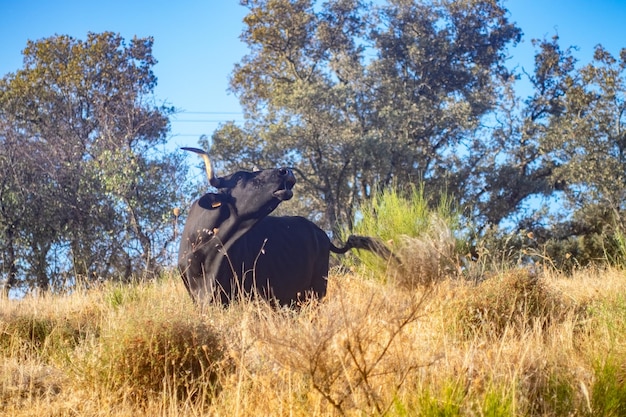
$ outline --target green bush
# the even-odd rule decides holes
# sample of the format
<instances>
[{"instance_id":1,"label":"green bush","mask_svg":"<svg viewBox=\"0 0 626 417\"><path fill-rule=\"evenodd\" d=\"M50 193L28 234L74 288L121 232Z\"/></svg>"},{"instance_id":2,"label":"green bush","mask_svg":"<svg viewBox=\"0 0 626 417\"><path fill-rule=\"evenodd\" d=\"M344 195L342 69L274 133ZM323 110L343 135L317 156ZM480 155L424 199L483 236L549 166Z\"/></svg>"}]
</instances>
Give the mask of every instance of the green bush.
<instances>
[{"instance_id":1,"label":"green bush","mask_svg":"<svg viewBox=\"0 0 626 417\"><path fill-rule=\"evenodd\" d=\"M387 244L400 262L388 261L366 251L357 252L355 256L359 262L351 264L352 268L357 264L362 265L368 270L383 278L393 276L400 285L411 288L417 285L432 283L459 271L460 240L456 236L459 232L459 214L446 195L442 194L438 202L434 203L426 197L423 187L412 186L404 191L393 188L377 193L359 207L357 220L351 233L378 237ZM344 230L344 238L350 233Z\"/></svg>"}]
</instances>

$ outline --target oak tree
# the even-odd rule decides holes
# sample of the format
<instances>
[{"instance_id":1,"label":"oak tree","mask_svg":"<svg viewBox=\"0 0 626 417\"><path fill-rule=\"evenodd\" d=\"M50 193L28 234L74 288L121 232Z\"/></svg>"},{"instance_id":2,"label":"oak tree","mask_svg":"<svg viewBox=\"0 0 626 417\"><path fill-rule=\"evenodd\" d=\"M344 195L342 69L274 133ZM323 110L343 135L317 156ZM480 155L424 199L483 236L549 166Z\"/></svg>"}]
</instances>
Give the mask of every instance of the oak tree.
<instances>
[{"instance_id":1,"label":"oak tree","mask_svg":"<svg viewBox=\"0 0 626 417\"><path fill-rule=\"evenodd\" d=\"M170 214L177 198L176 173L181 170L179 158L164 150L171 108L154 103L153 91L157 81L152 69L156 62L152 54L153 39L136 37L128 43L118 33L88 33L85 41L61 35L29 42L23 52L24 67L0 80L0 168L5 172L16 172L20 175L2 177L0 225L6 240L13 245L13 253L22 252L24 262L8 261L6 282L10 288L19 279L25 284L45 290L74 284L77 279L88 280L113 274L123 277L139 272L156 270L164 255L163 248L171 239Z\"/></svg>"},{"instance_id":2,"label":"oak tree","mask_svg":"<svg viewBox=\"0 0 626 417\"><path fill-rule=\"evenodd\" d=\"M447 190L462 197L470 193L471 184L467 182L468 162L485 157L488 149L472 138L482 119L497 103L497 92L510 75L504 65L506 48L519 40L520 32L508 19L506 10L495 0L475 0L466 2L397 0L372 5L358 0L334 0L321 3L310 0L251 0L241 2L249 9L242 38L251 51L234 69L230 87L239 96L245 112L246 122L243 126L227 124L214 134L211 152L231 165L265 165L288 164L296 167L300 181L298 187L309 215L317 215L327 228L352 222L358 202L369 197L374 190L390 185L424 180L427 188ZM469 159L463 159L464 154L475 154Z\"/></svg>"}]
</instances>

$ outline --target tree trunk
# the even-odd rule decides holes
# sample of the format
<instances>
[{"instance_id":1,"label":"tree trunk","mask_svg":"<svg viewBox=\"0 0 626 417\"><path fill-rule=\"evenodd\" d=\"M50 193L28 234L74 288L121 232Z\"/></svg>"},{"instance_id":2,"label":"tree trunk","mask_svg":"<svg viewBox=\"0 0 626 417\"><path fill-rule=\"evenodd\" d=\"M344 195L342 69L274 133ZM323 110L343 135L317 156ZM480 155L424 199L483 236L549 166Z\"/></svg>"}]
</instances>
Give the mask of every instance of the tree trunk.
<instances>
[{"instance_id":1,"label":"tree trunk","mask_svg":"<svg viewBox=\"0 0 626 417\"><path fill-rule=\"evenodd\" d=\"M10 290L17 284L17 272L16 258L14 237L14 233L13 229L10 224L5 230L6 261L8 268L8 272L6 280L4 286L2 290L2 295L8 298Z\"/></svg>"},{"instance_id":2,"label":"tree trunk","mask_svg":"<svg viewBox=\"0 0 626 417\"><path fill-rule=\"evenodd\" d=\"M32 246L33 254L33 259L34 261L31 269L35 274L35 280L36 287L39 291L43 293L48 292L50 288L50 284L49 279L47 272L47 255L49 250L49 246L45 248L40 248L36 244Z\"/></svg>"}]
</instances>

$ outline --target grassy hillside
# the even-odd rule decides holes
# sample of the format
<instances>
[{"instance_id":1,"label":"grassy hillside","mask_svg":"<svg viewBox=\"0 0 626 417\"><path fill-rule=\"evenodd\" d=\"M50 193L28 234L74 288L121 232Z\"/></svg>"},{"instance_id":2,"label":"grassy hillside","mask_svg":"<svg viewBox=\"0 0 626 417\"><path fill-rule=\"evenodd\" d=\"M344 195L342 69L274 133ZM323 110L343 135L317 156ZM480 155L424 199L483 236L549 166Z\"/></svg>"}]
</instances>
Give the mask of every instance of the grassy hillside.
<instances>
[{"instance_id":1,"label":"grassy hillside","mask_svg":"<svg viewBox=\"0 0 626 417\"><path fill-rule=\"evenodd\" d=\"M111 284L73 295L0 301L0 414L15 416L287 416L358 416L369 415L414 416L492 415L497 416L626 415L626 273L619 269L580 271L567 278L554 273L534 274L525 270L509 270L489 277L480 284L451 279L417 291L391 282L379 283L355 274L332 274L328 296L320 305L305 306L301 312L273 311L261 303L243 302L226 309L212 306L201 312L192 305L178 277L165 277L160 282L125 286Z\"/></svg>"}]
</instances>

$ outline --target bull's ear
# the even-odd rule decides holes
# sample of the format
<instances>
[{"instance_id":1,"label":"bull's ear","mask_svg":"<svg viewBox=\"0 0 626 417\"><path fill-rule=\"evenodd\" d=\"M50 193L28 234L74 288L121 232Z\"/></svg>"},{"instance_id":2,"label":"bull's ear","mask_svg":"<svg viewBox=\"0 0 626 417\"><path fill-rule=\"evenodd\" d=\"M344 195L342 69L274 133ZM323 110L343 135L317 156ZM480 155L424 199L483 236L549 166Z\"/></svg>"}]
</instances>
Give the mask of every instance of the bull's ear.
<instances>
[{"instance_id":1,"label":"bull's ear","mask_svg":"<svg viewBox=\"0 0 626 417\"><path fill-rule=\"evenodd\" d=\"M199 206L205 209L209 210L213 210L218 208L226 201L226 196L222 194L207 193L200 198L198 202Z\"/></svg>"}]
</instances>

